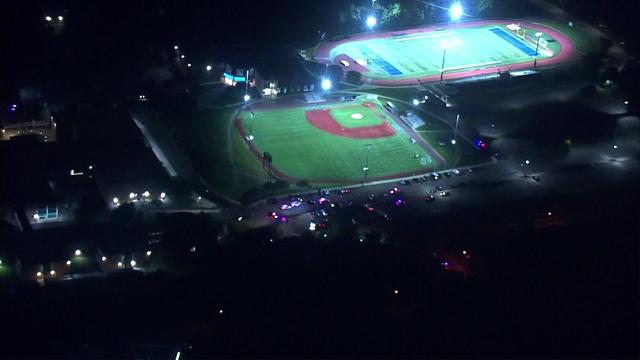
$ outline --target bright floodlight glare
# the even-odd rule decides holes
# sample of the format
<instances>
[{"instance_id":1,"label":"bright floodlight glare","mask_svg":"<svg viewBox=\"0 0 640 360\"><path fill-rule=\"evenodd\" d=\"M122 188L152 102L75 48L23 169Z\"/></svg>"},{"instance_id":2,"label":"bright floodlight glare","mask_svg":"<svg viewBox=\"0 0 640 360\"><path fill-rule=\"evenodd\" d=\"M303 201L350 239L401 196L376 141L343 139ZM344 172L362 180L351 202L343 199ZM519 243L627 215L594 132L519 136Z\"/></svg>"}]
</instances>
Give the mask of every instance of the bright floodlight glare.
<instances>
[{"instance_id":1,"label":"bright floodlight glare","mask_svg":"<svg viewBox=\"0 0 640 360\"><path fill-rule=\"evenodd\" d=\"M118 204L119 203L119 199L116 197L115 196L112 200L112 201L114 204Z\"/></svg>"},{"instance_id":2,"label":"bright floodlight glare","mask_svg":"<svg viewBox=\"0 0 640 360\"><path fill-rule=\"evenodd\" d=\"M136 262L135 260L131 260L130 263L131 267L135 267L136 266Z\"/></svg>"},{"instance_id":3,"label":"bright floodlight glare","mask_svg":"<svg viewBox=\"0 0 640 360\"><path fill-rule=\"evenodd\" d=\"M150 196L150 192L148 191L146 191L142 193L142 196L146 198Z\"/></svg>"},{"instance_id":4,"label":"bright floodlight glare","mask_svg":"<svg viewBox=\"0 0 640 360\"><path fill-rule=\"evenodd\" d=\"M152 252L151 251L147 251L146 254L147 256L151 256Z\"/></svg>"},{"instance_id":5,"label":"bright floodlight glare","mask_svg":"<svg viewBox=\"0 0 640 360\"><path fill-rule=\"evenodd\" d=\"M529 165L530 163L530 161L529 160L525 160L525 164Z\"/></svg>"},{"instance_id":6,"label":"bright floodlight glare","mask_svg":"<svg viewBox=\"0 0 640 360\"><path fill-rule=\"evenodd\" d=\"M451 142L452 145L455 145L457 143L455 139L452 139Z\"/></svg>"},{"instance_id":7,"label":"bright floodlight glare","mask_svg":"<svg viewBox=\"0 0 640 360\"><path fill-rule=\"evenodd\" d=\"M211 71L212 67L209 65L207 65L206 68L207 71Z\"/></svg>"},{"instance_id":8,"label":"bright floodlight glare","mask_svg":"<svg viewBox=\"0 0 640 360\"><path fill-rule=\"evenodd\" d=\"M103 255L101 259L103 262L107 260L108 259L104 256Z\"/></svg>"},{"instance_id":9,"label":"bright floodlight glare","mask_svg":"<svg viewBox=\"0 0 640 360\"><path fill-rule=\"evenodd\" d=\"M368 18L367 16L366 23L367 27L372 28L377 24L377 19L373 16L369 16Z\"/></svg>"},{"instance_id":10,"label":"bright floodlight glare","mask_svg":"<svg viewBox=\"0 0 640 360\"><path fill-rule=\"evenodd\" d=\"M321 83L321 86L323 90L330 90L332 86L332 85L331 81L327 79L323 79Z\"/></svg>"},{"instance_id":11,"label":"bright floodlight glare","mask_svg":"<svg viewBox=\"0 0 640 360\"><path fill-rule=\"evenodd\" d=\"M82 253L80 249L76 249L74 253L76 256L80 256Z\"/></svg>"},{"instance_id":12,"label":"bright floodlight glare","mask_svg":"<svg viewBox=\"0 0 640 360\"><path fill-rule=\"evenodd\" d=\"M165 192L161 192L160 197L163 201L166 197L166 193Z\"/></svg>"},{"instance_id":13,"label":"bright floodlight glare","mask_svg":"<svg viewBox=\"0 0 640 360\"><path fill-rule=\"evenodd\" d=\"M414 106L418 106L420 103L421 102L417 99L413 99L413 100L412 102Z\"/></svg>"},{"instance_id":14,"label":"bright floodlight glare","mask_svg":"<svg viewBox=\"0 0 640 360\"><path fill-rule=\"evenodd\" d=\"M132 192L129 194L129 198L132 199L136 197L138 195Z\"/></svg>"},{"instance_id":15,"label":"bright floodlight glare","mask_svg":"<svg viewBox=\"0 0 640 360\"><path fill-rule=\"evenodd\" d=\"M58 20L61 21L65 20L64 19L63 16L58 16Z\"/></svg>"},{"instance_id":16,"label":"bright floodlight glare","mask_svg":"<svg viewBox=\"0 0 640 360\"><path fill-rule=\"evenodd\" d=\"M245 94L243 98L245 102L247 102L251 99L250 95L246 94Z\"/></svg>"},{"instance_id":17,"label":"bright floodlight glare","mask_svg":"<svg viewBox=\"0 0 640 360\"><path fill-rule=\"evenodd\" d=\"M178 45L174 45L174 50L178 50L179 48L179 46Z\"/></svg>"},{"instance_id":18,"label":"bright floodlight glare","mask_svg":"<svg viewBox=\"0 0 640 360\"><path fill-rule=\"evenodd\" d=\"M48 22L52 21L52 20L51 16L45 16L45 20Z\"/></svg>"},{"instance_id":19,"label":"bright floodlight glare","mask_svg":"<svg viewBox=\"0 0 640 360\"><path fill-rule=\"evenodd\" d=\"M66 263L66 265L71 265L71 260L67 260Z\"/></svg>"},{"instance_id":20,"label":"bright floodlight glare","mask_svg":"<svg viewBox=\"0 0 640 360\"><path fill-rule=\"evenodd\" d=\"M450 7L449 11L450 17L452 21L456 21L460 19L463 15L463 8L461 4L459 3L455 3Z\"/></svg>"}]
</instances>

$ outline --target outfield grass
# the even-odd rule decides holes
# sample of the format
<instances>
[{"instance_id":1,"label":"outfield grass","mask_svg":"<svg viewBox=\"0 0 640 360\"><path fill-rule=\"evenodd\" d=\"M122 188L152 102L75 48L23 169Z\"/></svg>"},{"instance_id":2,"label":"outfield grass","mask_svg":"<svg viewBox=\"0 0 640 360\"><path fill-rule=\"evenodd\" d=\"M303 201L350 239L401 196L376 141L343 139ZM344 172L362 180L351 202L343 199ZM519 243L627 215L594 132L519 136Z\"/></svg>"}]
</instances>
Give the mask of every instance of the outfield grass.
<instances>
[{"instance_id":1,"label":"outfield grass","mask_svg":"<svg viewBox=\"0 0 640 360\"><path fill-rule=\"evenodd\" d=\"M379 103L375 111L381 116L396 130L396 134L389 137L370 139L359 139L336 136L315 127L308 122L305 116L307 110L328 108L350 118L351 108L358 103L358 113L367 109L361 106L363 99L359 99L354 102L322 106L299 107L270 110L254 110L254 117L250 116L248 112L242 112L241 118L247 132L254 136L254 143L260 152L269 152L273 158L273 165L290 177L315 183L328 179L342 179L353 182L361 181L364 176L363 168L368 154L369 179L407 172L422 172L437 166L420 146L411 142L409 136L387 115ZM367 145L371 145L369 152Z\"/></svg>"},{"instance_id":2,"label":"outfield grass","mask_svg":"<svg viewBox=\"0 0 640 360\"><path fill-rule=\"evenodd\" d=\"M532 53L535 48L535 41L531 40L535 31L528 28L528 41L521 40L503 25L490 25L465 28L453 28L427 33L419 33L383 38L377 38L348 42L337 46L330 51L330 59L344 54L357 61L365 61L367 70L364 76L382 79L389 78L400 79L438 75L442 69L443 57L446 48L444 67L445 72L455 72L500 65L523 63L533 59ZM539 60L554 56L540 48L538 55ZM553 41L548 44L555 55L560 49L559 44ZM552 40L549 35L543 34L544 40Z\"/></svg>"}]
</instances>

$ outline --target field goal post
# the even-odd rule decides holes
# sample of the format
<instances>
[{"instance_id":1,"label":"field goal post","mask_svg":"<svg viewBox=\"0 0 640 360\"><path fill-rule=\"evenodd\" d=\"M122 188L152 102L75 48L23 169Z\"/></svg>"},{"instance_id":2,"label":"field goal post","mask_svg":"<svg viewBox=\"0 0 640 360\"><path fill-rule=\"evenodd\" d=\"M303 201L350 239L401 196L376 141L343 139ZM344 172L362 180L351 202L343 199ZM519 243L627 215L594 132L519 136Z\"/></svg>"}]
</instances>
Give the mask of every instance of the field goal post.
<instances>
[{"instance_id":1,"label":"field goal post","mask_svg":"<svg viewBox=\"0 0 640 360\"><path fill-rule=\"evenodd\" d=\"M513 23L512 24L508 24L506 27L510 30L514 32L516 36L524 40L526 40L526 30L520 26L520 23L517 24Z\"/></svg>"}]
</instances>

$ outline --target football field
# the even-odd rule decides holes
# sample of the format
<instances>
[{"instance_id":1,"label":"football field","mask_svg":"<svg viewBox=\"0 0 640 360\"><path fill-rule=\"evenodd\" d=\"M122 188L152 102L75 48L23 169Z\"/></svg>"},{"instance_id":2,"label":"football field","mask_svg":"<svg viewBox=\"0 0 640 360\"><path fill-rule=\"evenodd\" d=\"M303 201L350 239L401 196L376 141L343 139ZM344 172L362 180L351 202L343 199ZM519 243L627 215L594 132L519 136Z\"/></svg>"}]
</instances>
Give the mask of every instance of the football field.
<instances>
[{"instance_id":1,"label":"football field","mask_svg":"<svg viewBox=\"0 0 640 360\"><path fill-rule=\"evenodd\" d=\"M426 172L438 167L438 163L434 161L422 144L412 141L411 137L386 111L374 97L361 97L353 101L330 103L318 105L280 107L264 109L256 107L243 111L236 121L236 126L258 160L262 161L263 153L268 152L272 157L272 173L288 181L307 181L311 183L356 183L364 180L366 171L367 180L405 176Z\"/></svg>"},{"instance_id":2,"label":"football field","mask_svg":"<svg viewBox=\"0 0 640 360\"><path fill-rule=\"evenodd\" d=\"M573 46L570 40L557 31L538 24L522 24L519 31L512 30L515 24L498 21L483 21L435 28L415 29L403 31L357 35L344 40L322 43L316 50L315 56L317 61L334 63L348 70L358 71L373 83L383 85L406 84L419 81L438 81L442 72L447 79L471 76L502 70L532 67L536 56L538 65L546 65L565 60L573 51Z\"/></svg>"}]
</instances>

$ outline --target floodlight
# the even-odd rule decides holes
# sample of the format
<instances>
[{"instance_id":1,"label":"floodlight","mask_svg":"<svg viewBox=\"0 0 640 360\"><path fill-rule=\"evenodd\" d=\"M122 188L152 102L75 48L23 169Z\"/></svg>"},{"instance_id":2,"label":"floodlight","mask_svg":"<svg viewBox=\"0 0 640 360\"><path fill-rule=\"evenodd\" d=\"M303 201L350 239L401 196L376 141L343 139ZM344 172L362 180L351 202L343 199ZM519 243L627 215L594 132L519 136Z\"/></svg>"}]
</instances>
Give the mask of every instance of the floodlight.
<instances>
[{"instance_id":1,"label":"floodlight","mask_svg":"<svg viewBox=\"0 0 640 360\"><path fill-rule=\"evenodd\" d=\"M76 249L74 253L76 256L80 256L82 253L80 249Z\"/></svg>"},{"instance_id":2,"label":"floodlight","mask_svg":"<svg viewBox=\"0 0 640 360\"><path fill-rule=\"evenodd\" d=\"M185 57L185 55L183 54L179 56L181 57L179 58L184 59Z\"/></svg>"},{"instance_id":3,"label":"floodlight","mask_svg":"<svg viewBox=\"0 0 640 360\"><path fill-rule=\"evenodd\" d=\"M64 19L63 16L58 16L58 20L61 21L65 20Z\"/></svg>"},{"instance_id":4,"label":"floodlight","mask_svg":"<svg viewBox=\"0 0 640 360\"><path fill-rule=\"evenodd\" d=\"M36 274L37 277L41 277L42 276L42 272L38 271Z\"/></svg>"},{"instance_id":5,"label":"floodlight","mask_svg":"<svg viewBox=\"0 0 640 360\"><path fill-rule=\"evenodd\" d=\"M211 71L212 67L213 66L207 65L206 68L207 71Z\"/></svg>"},{"instance_id":6,"label":"floodlight","mask_svg":"<svg viewBox=\"0 0 640 360\"><path fill-rule=\"evenodd\" d=\"M123 263L122 262L118 262L117 265L119 267L123 267Z\"/></svg>"},{"instance_id":7,"label":"floodlight","mask_svg":"<svg viewBox=\"0 0 640 360\"><path fill-rule=\"evenodd\" d=\"M450 17L452 21L456 21L460 19L462 17L464 13L462 5L459 3L455 3L450 7L449 11Z\"/></svg>"},{"instance_id":8,"label":"floodlight","mask_svg":"<svg viewBox=\"0 0 640 360\"><path fill-rule=\"evenodd\" d=\"M166 197L166 193L165 192L161 192L160 197L163 201Z\"/></svg>"},{"instance_id":9,"label":"floodlight","mask_svg":"<svg viewBox=\"0 0 640 360\"><path fill-rule=\"evenodd\" d=\"M71 260L67 260L66 263L66 265L71 265Z\"/></svg>"},{"instance_id":10,"label":"floodlight","mask_svg":"<svg viewBox=\"0 0 640 360\"><path fill-rule=\"evenodd\" d=\"M150 192L148 191L146 191L142 193L142 196L146 198L148 198L150 196Z\"/></svg>"},{"instance_id":11,"label":"floodlight","mask_svg":"<svg viewBox=\"0 0 640 360\"><path fill-rule=\"evenodd\" d=\"M321 83L321 88L326 91L326 90L330 90L332 88L332 84L330 80L328 79L323 79Z\"/></svg>"},{"instance_id":12,"label":"floodlight","mask_svg":"<svg viewBox=\"0 0 640 360\"><path fill-rule=\"evenodd\" d=\"M376 17L372 16L368 16L370 17L367 17L366 22L367 27L372 28L377 24L377 20Z\"/></svg>"},{"instance_id":13,"label":"floodlight","mask_svg":"<svg viewBox=\"0 0 640 360\"><path fill-rule=\"evenodd\" d=\"M135 260L131 260L130 263L131 267L135 267L136 266L136 262Z\"/></svg>"},{"instance_id":14,"label":"floodlight","mask_svg":"<svg viewBox=\"0 0 640 360\"><path fill-rule=\"evenodd\" d=\"M101 259L103 262L107 260L108 259L104 256L103 255Z\"/></svg>"},{"instance_id":15,"label":"floodlight","mask_svg":"<svg viewBox=\"0 0 640 360\"><path fill-rule=\"evenodd\" d=\"M420 103L421 102L417 99L413 99L412 102L414 106L418 106Z\"/></svg>"},{"instance_id":16,"label":"floodlight","mask_svg":"<svg viewBox=\"0 0 640 360\"><path fill-rule=\"evenodd\" d=\"M52 21L52 20L51 16L45 16L45 20L48 22Z\"/></svg>"},{"instance_id":17,"label":"floodlight","mask_svg":"<svg viewBox=\"0 0 640 360\"><path fill-rule=\"evenodd\" d=\"M529 165L530 163L530 161L529 160L525 160L525 164Z\"/></svg>"},{"instance_id":18,"label":"floodlight","mask_svg":"<svg viewBox=\"0 0 640 360\"><path fill-rule=\"evenodd\" d=\"M131 192L129 195L130 200L131 199L134 199L137 195L136 193Z\"/></svg>"},{"instance_id":19,"label":"floodlight","mask_svg":"<svg viewBox=\"0 0 640 360\"><path fill-rule=\"evenodd\" d=\"M452 145L455 145L457 143L455 139L452 139L451 142Z\"/></svg>"},{"instance_id":20,"label":"floodlight","mask_svg":"<svg viewBox=\"0 0 640 360\"><path fill-rule=\"evenodd\" d=\"M191 67L192 65L193 64L189 63L188 62L187 67Z\"/></svg>"},{"instance_id":21,"label":"floodlight","mask_svg":"<svg viewBox=\"0 0 640 360\"><path fill-rule=\"evenodd\" d=\"M179 48L179 46L178 45L174 45L174 50L178 50Z\"/></svg>"},{"instance_id":22,"label":"floodlight","mask_svg":"<svg viewBox=\"0 0 640 360\"><path fill-rule=\"evenodd\" d=\"M55 276L56 274L55 270L52 270L49 272L50 276Z\"/></svg>"},{"instance_id":23,"label":"floodlight","mask_svg":"<svg viewBox=\"0 0 640 360\"><path fill-rule=\"evenodd\" d=\"M112 201L114 204L118 204L119 203L119 199L116 197L115 196L112 200Z\"/></svg>"},{"instance_id":24,"label":"floodlight","mask_svg":"<svg viewBox=\"0 0 640 360\"><path fill-rule=\"evenodd\" d=\"M146 252L147 257L148 256L151 256L152 252L150 250Z\"/></svg>"},{"instance_id":25,"label":"floodlight","mask_svg":"<svg viewBox=\"0 0 640 360\"><path fill-rule=\"evenodd\" d=\"M243 98L245 102L247 102L251 99L250 95L246 94L245 94Z\"/></svg>"}]
</instances>

